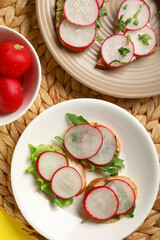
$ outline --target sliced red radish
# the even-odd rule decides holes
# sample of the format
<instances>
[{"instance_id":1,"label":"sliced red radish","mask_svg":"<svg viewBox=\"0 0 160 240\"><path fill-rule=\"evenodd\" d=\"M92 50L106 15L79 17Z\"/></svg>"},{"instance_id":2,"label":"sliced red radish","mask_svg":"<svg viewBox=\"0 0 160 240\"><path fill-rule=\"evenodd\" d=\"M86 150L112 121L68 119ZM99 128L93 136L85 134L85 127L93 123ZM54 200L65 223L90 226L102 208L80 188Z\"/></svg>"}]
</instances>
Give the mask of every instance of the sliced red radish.
<instances>
[{"instance_id":1,"label":"sliced red radish","mask_svg":"<svg viewBox=\"0 0 160 240\"><path fill-rule=\"evenodd\" d=\"M82 187L82 179L80 175L76 169L72 167L66 166L68 167L63 167L57 170L54 174L51 180L51 188L55 195L63 199L68 199L73 197L79 193Z\"/></svg>"},{"instance_id":2,"label":"sliced red radish","mask_svg":"<svg viewBox=\"0 0 160 240\"><path fill-rule=\"evenodd\" d=\"M38 173L43 179L47 181L51 181L52 176L57 170L58 169L64 166L68 166L68 162L66 157L62 154L58 152L48 151L44 151L46 152L42 152L39 156L36 163L36 168Z\"/></svg>"},{"instance_id":3,"label":"sliced red radish","mask_svg":"<svg viewBox=\"0 0 160 240\"><path fill-rule=\"evenodd\" d=\"M139 29L141 30L133 31L126 31L125 36L129 35L134 45L135 49L135 55L138 56L143 56L147 55L151 52L152 52L155 47L156 47L157 41L156 35L154 31L148 26L144 26L146 27Z\"/></svg>"},{"instance_id":4,"label":"sliced red radish","mask_svg":"<svg viewBox=\"0 0 160 240\"><path fill-rule=\"evenodd\" d=\"M99 9L100 8L103 6L104 2L104 0L97 0L99 5Z\"/></svg>"},{"instance_id":5,"label":"sliced red radish","mask_svg":"<svg viewBox=\"0 0 160 240\"><path fill-rule=\"evenodd\" d=\"M93 126L86 124L78 124L80 125L75 125L68 129L64 137L64 145L68 152L74 157L78 159L86 159L91 157L95 155L98 151L102 145L103 141L103 138L101 133L99 129Z\"/></svg>"},{"instance_id":6,"label":"sliced red radish","mask_svg":"<svg viewBox=\"0 0 160 240\"><path fill-rule=\"evenodd\" d=\"M132 42L133 41L128 41L126 36L120 34L116 34L116 35L109 36L109 37L105 39L101 46L101 55L103 59L107 66L111 68L115 68L123 66L130 62L131 62L132 59L134 54L134 46Z\"/></svg>"},{"instance_id":7,"label":"sliced red radish","mask_svg":"<svg viewBox=\"0 0 160 240\"><path fill-rule=\"evenodd\" d=\"M113 134L107 127L103 126L97 126L97 128L101 131L103 138L103 143L100 149L96 155L91 158L87 159L91 162L97 165L105 165L109 163L113 159L115 152L117 148L117 145L115 137Z\"/></svg>"},{"instance_id":8,"label":"sliced red radish","mask_svg":"<svg viewBox=\"0 0 160 240\"><path fill-rule=\"evenodd\" d=\"M130 30L137 30L143 27L149 22L150 16L150 9L148 5L142 0L127 0L123 1L119 9L118 14L118 22L124 24L124 28Z\"/></svg>"},{"instance_id":9,"label":"sliced red radish","mask_svg":"<svg viewBox=\"0 0 160 240\"><path fill-rule=\"evenodd\" d=\"M115 179L111 180L104 185L110 188L115 192L118 197L119 203L119 207L116 214L119 215L123 214L129 211L133 208L135 202L136 196L135 198L135 193L131 185L127 182L121 179Z\"/></svg>"},{"instance_id":10,"label":"sliced red radish","mask_svg":"<svg viewBox=\"0 0 160 240\"><path fill-rule=\"evenodd\" d=\"M90 46L93 42L95 38L96 34L96 25L95 23L89 26L84 27L71 24L67 19L63 19L60 24L59 29L59 36L62 42L68 46L77 49L84 49Z\"/></svg>"},{"instance_id":11,"label":"sliced red radish","mask_svg":"<svg viewBox=\"0 0 160 240\"><path fill-rule=\"evenodd\" d=\"M97 0L66 0L64 4L63 10L65 18L71 23L81 26L88 26L93 24L97 19L99 15L99 6Z\"/></svg>"},{"instance_id":12,"label":"sliced red radish","mask_svg":"<svg viewBox=\"0 0 160 240\"><path fill-rule=\"evenodd\" d=\"M99 187L95 187L88 191L85 196L83 202L84 209L87 214L92 218L96 220L100 220L101 221L109 219L113 217L117 212L117 211L119 204L118 198L114 191L111 189L104 186L97 186Z\"/></svg>"}]
</instances>

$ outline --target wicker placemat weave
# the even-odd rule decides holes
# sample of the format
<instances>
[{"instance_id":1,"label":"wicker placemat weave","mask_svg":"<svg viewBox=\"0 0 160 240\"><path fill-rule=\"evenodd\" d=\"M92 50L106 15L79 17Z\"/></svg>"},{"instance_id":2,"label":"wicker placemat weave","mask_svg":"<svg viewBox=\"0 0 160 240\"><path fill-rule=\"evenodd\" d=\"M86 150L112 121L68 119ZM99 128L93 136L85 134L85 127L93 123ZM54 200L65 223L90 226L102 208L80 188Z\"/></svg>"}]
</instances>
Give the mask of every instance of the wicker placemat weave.
<instances>
[{"instance_id":1,"label":"wicker placemat weave","mask_svg":"<svg viewBox=\"0 0 160 240\"><path fill-rule=\"evenodd\" d=\"M35 4L35 0L0 0L0 25L4 25L16 30L25 36L32 44L36 50L40 59L42 70L42 80L39 93L34 103L28 111L21 117L7 126L0 127L0 206L12 216L23 222L28 228L28 234L31 235L37 239L45 239L30 226L24 218L19 210L14 198L11 187L10 174L10 169L13 151L20 136L28 124L40 113L51 106L58 103L69 99L87 97L100 99L114 103L129 111L134 116L135 116L146 129L150 135L156 147L159 156L160 158L160 96L140 99L124 99L116 98L104 95L92 90L81 84L71 77L59 66L51 55L46 46L40 32L36 16ZM155 203L149 215L142 225L133 233L125 239L128 240L160 240L160 190Z\"/></svg>"}]
</instances>

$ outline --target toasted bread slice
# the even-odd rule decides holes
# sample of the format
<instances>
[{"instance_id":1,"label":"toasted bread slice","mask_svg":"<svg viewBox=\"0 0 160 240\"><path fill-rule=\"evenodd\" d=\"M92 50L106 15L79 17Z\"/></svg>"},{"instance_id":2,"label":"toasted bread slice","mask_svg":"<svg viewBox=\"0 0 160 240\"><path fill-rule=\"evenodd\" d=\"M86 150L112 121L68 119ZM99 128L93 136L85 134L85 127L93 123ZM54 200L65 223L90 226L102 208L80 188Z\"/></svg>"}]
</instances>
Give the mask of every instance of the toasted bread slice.
<instances>
[{"instance_id":1,"label":"toasted bread slice","mask_svg":"<svg viewBox=\"0 0 160 240\"><path fill-rule=\"evenodd\" d=\"M136 199L137 197L137 187L135 183L129 178L125 176L107 176L109 177L103 178L97 178L93 180L87 185L86 189L91 186L97 187L98 186L104 186L106 182L106 178L109 180L116 179L121 179L125 181L130 184L133 189L135 193ZM120 215L120 219L110 219L106 221L102 222L105 223L113 223L119 221L123 216L124 218L124 215ZM100 222L100 221L93 219L92 220L96 222Z\"/></svg>"}]
</instances>

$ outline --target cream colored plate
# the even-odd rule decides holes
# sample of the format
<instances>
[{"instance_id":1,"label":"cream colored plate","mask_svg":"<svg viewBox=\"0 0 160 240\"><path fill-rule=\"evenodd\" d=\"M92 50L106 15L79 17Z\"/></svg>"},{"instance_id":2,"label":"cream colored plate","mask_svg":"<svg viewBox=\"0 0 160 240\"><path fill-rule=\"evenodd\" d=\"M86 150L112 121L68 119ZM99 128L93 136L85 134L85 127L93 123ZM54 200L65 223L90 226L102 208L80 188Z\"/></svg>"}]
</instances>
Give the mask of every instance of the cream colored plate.
<instances>
[{"instance_id":1,"label":"cream colored plate","mask_svg":"<svg viewBox=\"0 0 160 240\"><path fill-rule=\"evenodd\" d=\"M146 0L150 7L151 11L151 24L156 33L158 40L158 49L156 53L150 56L141 58L121 68L112 70L102 70L95 68L97 58L100 48L100 42L96 42L88 49L80 53L72 53L62 47L58 39L54 28L55 8L55 0L36 0L37 8L37 13L40 27L45 41L51 53L55 59L62 67L65 70L73 77L83 84L102 93L117 97L135 98L140 97L148 97L160 94L160 38L159 19L159 15L155 15L158 10L157 3L160 8L160 2L155 0ZM122 0L108 0L107 7L108 15L101 20L102 26L98 31L97 35L104 39L108 36L113 34L116 27L116 21L117 12Z\"/></svg>"}]
</instances>

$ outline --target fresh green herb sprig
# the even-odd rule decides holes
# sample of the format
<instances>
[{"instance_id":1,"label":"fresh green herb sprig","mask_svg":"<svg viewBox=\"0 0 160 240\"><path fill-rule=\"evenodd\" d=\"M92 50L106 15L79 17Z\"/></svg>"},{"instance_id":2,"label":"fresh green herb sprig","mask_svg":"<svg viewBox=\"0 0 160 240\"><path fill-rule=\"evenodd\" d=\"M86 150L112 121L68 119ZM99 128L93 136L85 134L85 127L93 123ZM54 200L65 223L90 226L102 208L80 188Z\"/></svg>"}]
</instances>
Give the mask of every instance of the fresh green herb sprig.
<instances>
[{"instance_id":1,"label":"fresh green herb sprig","mask_svg":"<svg viewBox=\"0 0 160 240\"><path fill-rule=\"evenodd\" d=\"M102 39L98 36L96 36L94 40L95 41L99 41L100 42L104 40Z\"/></svg>"},{"instance_id":2,"label":"fresh green herb sprig","mask_svg":"<svg viewBox=\"0 0 160 240\"><path fill-rule=\"evenodd\" d=\"M126 43L127 47L129 45L131 38L129 34L127 36Z\"/></svg>"},{"instance_id":3,"label":"fresh green herb sprig","mask_svg":"<svg viewBox=\"0 0 160 240\"><path fill-rule=\"evenodd\" d=\"M149 40L153 38L148 34L146 33L142 35L138 34L139 40L142 41L143 44L147 46L149 46Z\"/></svg>"},{"instance_id":4,"label":"fresh green herb sprig","mask_svg":"<svg viewBox=\"0 0 160 240\"><path fill-rule=\"evenodd\" d=\"M114 63L120 63L118 64L122 65L126 64L126 62L123 62L119 60L116 59L112 61L108 64L109 66Z\"/></svg>"},{"instance_id":5,"label":"fresh green herb sprig","mask_svg":"<svg viewBox=\"0 0 160 240\"><path fill-rule=\"evenodd\" d=\"M99 15L97 20L96 21L96 26L99 28L102 26L100 20L101 17L107 16L107 12L106 8L101 7L99 11Z\"/></svg>"},{"instance_id":6,"label":"fresh green herb sprig","mask_svg":"<svg viewBox=\"0 0 160 240\"><path fill-rule=\"evenodd\" d=\"M134 23L133 21L134 25L138 26L139 21L138 20L138 16L140 13L143 7L144 6L140 4L139 8L133 16L134 17L128 18L125 22L123 19L124 15L121 15L118 22L118 25L121 31L121 32L125 32L124 31L128 24L132 22L133 19ZM126 10L125 5L123 9Z\"/></svg>"},{"instance_id":7,"label":"fresh green herb sprig","mask_svg":"<svg viewBox=\"0 0 160 240\"><path fill-rule=\"evenodd\" d=\"M125 22L123 19L124 15L121 15L118 21L118 25L121 31L124 32L124 31L128 24L132 22L132 18L128 18Z\"/></svg>"},{"instance_id":8,"label":"fresh green herb sprig","mask_svg":"<svg viewBox=\"0 0 160 240\"><path fill-rule=\"evenodd\" d=\"M123 8L123 10L126 10L128 6L127 3Z\"/></svg>"},{"instance_id":9,"label":"fresh green herb sprig","mask_svg":"<svg viewBox=\"0 0 160 240\"><path fill-rule=\"evenodd\" d=\"M139 8L135 14L134 13L133 18L136 20L132 23L135 23L133 24L137 26L139 22L137 18L138 18L138 16L140 13L143 7L144 6L140 4Z\"/></svg>"},{"instance_id":10,"label":"fresh green herb sprig","mask_svg":"<svg viewBox=\"0 0 160 240\"><path fill-rule=\"evenodd\" d=\"M129 53L131 51L127 48L122 47L118 49L119 52L122 57L122 58L126 57L127 53Z\"/></svg>"}]
</instances>

